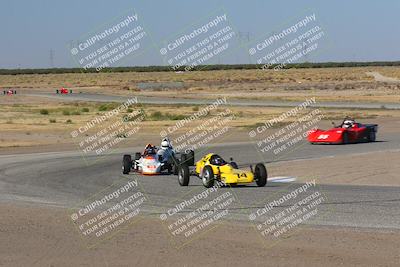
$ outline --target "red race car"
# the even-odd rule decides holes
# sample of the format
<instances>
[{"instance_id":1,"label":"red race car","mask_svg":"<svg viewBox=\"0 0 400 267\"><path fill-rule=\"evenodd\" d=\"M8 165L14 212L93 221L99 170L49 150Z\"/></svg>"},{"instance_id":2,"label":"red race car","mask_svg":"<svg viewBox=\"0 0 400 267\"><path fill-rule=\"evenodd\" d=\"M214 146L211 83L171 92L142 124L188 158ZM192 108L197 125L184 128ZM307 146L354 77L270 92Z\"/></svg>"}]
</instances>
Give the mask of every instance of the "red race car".
<instances>
[{"instance_id":1,"label":"red race car","mask_svg":"<svg viewBox=\"0 0 400 267\"><path fill-rule=\"evenodd\" d=\"M308 141L312 144L343 144L363 142L374 142L376 139L376 134L378 130L378 124L362 124L357 122L353 119L349 118L345 118L341 124L329 130L325 130L317 129L309 131L308 136Z\"/></svg>"},{"instance_id":2,"label":"red race car","mask_svg":"<svg viewBox=\"0 0 400 267\"><path fill-rule=\"evenodd\" d=\"M58 90L57 88L56 93L57 94L72 94L72 90L69 90L63 87L64 88L62 88Z\"/></svg>"},{"instance_id":3,"label":"red race car","mask_svg":"<svg viewBox=\"0 0 400 267\"><path fill-rule=\"evenodd\" d=\"M13 95L17 93L16 90L10 90L12 89L5 91L3 91L4 96L5 95Z\"/></svg>"}]
</instances>

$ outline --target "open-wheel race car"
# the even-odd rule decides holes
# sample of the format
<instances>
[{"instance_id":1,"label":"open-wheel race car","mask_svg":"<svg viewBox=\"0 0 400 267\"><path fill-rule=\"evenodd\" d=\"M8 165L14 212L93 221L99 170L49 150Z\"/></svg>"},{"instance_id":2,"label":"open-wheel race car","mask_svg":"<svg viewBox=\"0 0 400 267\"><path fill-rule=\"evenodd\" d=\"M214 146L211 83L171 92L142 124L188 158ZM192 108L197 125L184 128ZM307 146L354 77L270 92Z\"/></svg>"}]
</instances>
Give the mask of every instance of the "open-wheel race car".
<instances>
[{"instance_id":1,"label":"open-wheel race car","mask_svg":"<svg viewBox=\"0 0 400 267\"><path fill-rule=\"evenodd\" d=\"M69 90L63 87L60 89L56 89L56 94L72 94L72 90Z\"/></svg>"},{"instance_id":2,"label":"open-wheel race car","mask_svg":"<svg viewBox=\"0 0 400 267\"><path fill-rule=\"evenodd\" d=\"M186 160L181 160L178 175L178 181L181 186L188 186L190 178L190 176L195 176L201 179L203 184L207 188L213 187L216 181L229 186L248 184L255 182L260 187L266 186L267 180L267 171L265 165L261 163L256 164L254 168L250 165L250 170L239 169L237 163L231 160L228 164L223 158L216 154L212 153L206 155L194 164L194 153L187 155Z\"/></svg>"},{"instance_id":3,"label":"open-wheel race car","mask_svg":"<svg viewBox=\"0 0 400 267\"><path fill-rule=\"evenodd\" d=\"M135 152L133 160L131 155L123 155L123 161L122 165L123 174L129 174L131 171L140 173L146 175L158 175L163 173L174 174L178 174L178 165L180 161L177 157L179 154L182 158L186 154L176 153L172 147L168 138L164 138L161 143L160 147L153 146L152 144L148 144L145 148L143 152Z\"/></svg>"},{"instance_id":4,"label":"open-wheel race car","mask_svg":"<svg viewBox=\"0 0 400 267\"><path fill-rule=\"evenodd\" d=\"M309 131L308 136L308 141L312 144L345 144L363 142L374 142L376 139L376 134L378 130L378 124L362 124L357 122L351 118L345 118L341 124L330 129L326 130L317 129Z\"/></svg>"},{"instance_id":5,"label":"open-wheel race car","mask_svg":"<svg viewBox=\"0 0 400 267\"><path fill-rule=\"evenodd\" d=\"M3 90L3 95L13 95L17 94L17 91L15 90L10 89L8 90Z\"/></svg>"}]
</instances>

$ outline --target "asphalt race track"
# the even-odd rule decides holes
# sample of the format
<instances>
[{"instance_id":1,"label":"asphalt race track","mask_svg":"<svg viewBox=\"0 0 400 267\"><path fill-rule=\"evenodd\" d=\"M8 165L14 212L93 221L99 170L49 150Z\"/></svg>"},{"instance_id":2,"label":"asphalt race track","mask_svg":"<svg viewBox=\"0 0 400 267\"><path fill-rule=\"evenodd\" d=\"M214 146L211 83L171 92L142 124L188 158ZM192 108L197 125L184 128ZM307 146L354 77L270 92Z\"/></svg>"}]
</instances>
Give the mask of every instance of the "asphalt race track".
<instances>
[{"instance_id":1,"label":"asphalt race track","mask_svg":"<svg viewBox=\"0 0 400 267\"><path fill-rule=\"evenodd\" d=\"M67 101L84 101L107 102L126 102L129 97L100 94L82 93L76 93L63 95L52 93L39 92L35 93L20 93L29 96L48 97L46 98L61 99ZM375 109L379 109L384 105L386 109L400 109L400 103L367 103L359 102L355 103L337 102L324 102L322 103L318 103L311 105L314 107L341 108L352 108ZM144 104L171 104L169 105L178 104L209 104L213 102L212 100L176 98L152 97L138 96L138 102ZM241 106L252 106L275 107L293 107L302 103L298 102L285 101L245 100L228 99L228 105Z\"/></svg>"},{"instance_id":2,"label":"asphalt race track","mask_svg":"<svg viewBox=\"0 0 400 267\"><path fill-rule=\"evenodd\" d=\"M205 190L198 177L192 177L188 188L179 186L176 175L144 176L134 174L122 175L121 168L122 155L126 153L132 154L143 149L142 147L134 147L124 151L120 150L103 156L89 155L83 156L80 151L8 155L0 156L0 200L13 202L18 201L72 208L79 207L90 197L116 182L124 182L136 178L148 200L142 208L146 213L158 216L189 197ZM400 212L400 198L397 187L330 185L321 184L312 189L322 193L326 199L319 207L319 215L305 223L323 226L341 226L383 229L400 229L400 224L397 219ZM354 155L399 149L400 138L396 133L378 133L378 142L346 145L321 145L313 146L303 141L294 148L275 156L271 153L259 153L254 142L228 143L209 145L204 151L196 151L196 160L208 152L215 152L227 159L232 156L239 166L247 167L258 162L262 162L268 165L283 161L289 164L294 160L320 158L334 158L343 155ZM269 182L266 187L247 186L219 189L218 195L231 189L237 201L230 206L229 219L248 222L250 214L261 208L270 201L288 193L303 184ZM24 94L31 96L36 96L75 101L124 102L128 97L85 93L63 95L42 92ZM156 104L207 104L213 101L181 98L138 97L139 103ZM288 107L300 104L296 102L229 100L230 105L245 106L279 106ZM364 103L343 103L325 102L313 106L317 107L348 108L380 108L382 104ZM389 103L384 106L390 109L400 109L400 104ZM186 209L181 212L190 212L192 209ZM294 204L290 200L285 205ZM296 172L291 175L296 178Z\"/></svg>"},{"instance_id":3,"label":"asphalt race track","mask_svg":"<svg viewBox=\"0 0 400 267\"><path fill-rule=\"evenodd\" d=\"M136 178L150 202L146 202L144 208L145 212L158 216L163 213L186 194L191 195L204 189L199 179L195 177L191 178L189 187L180 187L177 181L177 177L173 175L151 176L143 176L135 174L122 175L121 168L122 154L128 151L119 151L112 154L100 156L89 156L83 159L80 152L61 152L9 155L0 156L0 196L2 201L19 202L31 202L41 205L52 205L66 207L76 207L80 203L91 196L117 181L126 181ZM319 215L306 223L318 225L400 229L400 223L398 219L400 212L400 198L398 187L350 186L346 185L319 185L314 189L326 195L326 201L319 206ZM269 183L263 188L252 186L229 188L219 188L220 192L231 190L239 201L232 206L229 218L233 220L248 221L249 214L264 206L269 196L287 193L302 184L293 183ZM398 149L392 145L400 143L400 135L380 135L380 142L340 146L312 146L306 143L300 144L296 149L280 158L290 164L291 160L306 158L335 157L347 154L352 154ZM233 156L235 161L242 165L259 162L271 162L275 160L271 156L263 158L260 154L256 152L253 143L236 143L219 144L208 148L209 151L214 151L225 157ZM129 152L141 151L142 147L132 148ZM197 158L208 151L203 151L196 154Z\"/></svg>"}]
</instances>

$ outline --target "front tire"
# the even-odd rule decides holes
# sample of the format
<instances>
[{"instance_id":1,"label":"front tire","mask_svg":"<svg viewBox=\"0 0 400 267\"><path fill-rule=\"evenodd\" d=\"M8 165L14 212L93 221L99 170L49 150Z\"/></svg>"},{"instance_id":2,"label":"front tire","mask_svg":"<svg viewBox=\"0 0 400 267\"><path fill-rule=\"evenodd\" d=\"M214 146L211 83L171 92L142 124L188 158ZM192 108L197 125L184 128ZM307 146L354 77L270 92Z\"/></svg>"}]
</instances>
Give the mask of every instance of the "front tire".
<instances>
[{"instance_id":1,"label":"front tire","mask_svg":"<svg viewBox=\"0 0 400 267\"><path fill-rule=\"evenodd\" d=\"M178 174L178 181L181 186L188 186L190 178L189 169L188 165L184 164L180 166Z\"/></svg>"},{"instance_id":2,"label":"front tire","mask_svg":"<svg viewBox=\"0 0 400 267\"><path fill-rule=\"evenodd\" d=\"M212 187L214 184L214 175L213 170L211 166L208 165L204 167L202 175L202 182L205 187L208 188Z\"/></svg>"},{"instance_id":3,"label":"front tire","mask_svg":"<svg viewBox=\"0 0 400 267\"><path fill-rule=\"evenodd\" d=\"M129 174L130 170L131 172L132 164L132 160L130 155L124 155L123 158L123 174Z\"/></svg>"},{"instance_id":4,"label":"front tire","mask_svg":"<svg viewBox=\"0 0 400 267\"><path fill-rule=\"evenodd\" d=\"M263 187L266 185L267 181L267 171L265 165L261 163L258 163L255 167L254 175L255 177L256 183L258 187Z\"/></svg>"}]
</instances>

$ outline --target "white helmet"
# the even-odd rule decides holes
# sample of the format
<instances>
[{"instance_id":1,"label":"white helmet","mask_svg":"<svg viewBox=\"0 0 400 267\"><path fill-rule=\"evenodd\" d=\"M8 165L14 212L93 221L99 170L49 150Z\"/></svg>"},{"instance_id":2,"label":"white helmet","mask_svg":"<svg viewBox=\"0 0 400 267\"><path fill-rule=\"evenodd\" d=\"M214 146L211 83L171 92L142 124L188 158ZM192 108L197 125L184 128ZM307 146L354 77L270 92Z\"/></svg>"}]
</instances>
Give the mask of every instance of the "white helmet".
<instances>
[{"instance_id":1,"label":"white helmet","mask_svg":"<svg viewBox=\"0 0 400 267\"><path fill-rule=\"evenodd\" d=\"M353 120L345 120L343 123L343 127L345 128L349 128L352 127L352 126L354 122Z\"/></svg>"},{"instance_id":2,"label":"white helmet","mask_svg":"<svg viewBox=\"0 0 400 267\"><path fill-rule=\"evenodd\" d=\"M161 143L161 147L164 148L169 148L170 146L170 142L168 138L164 138Z\"/></svg>"}]
</instances>

